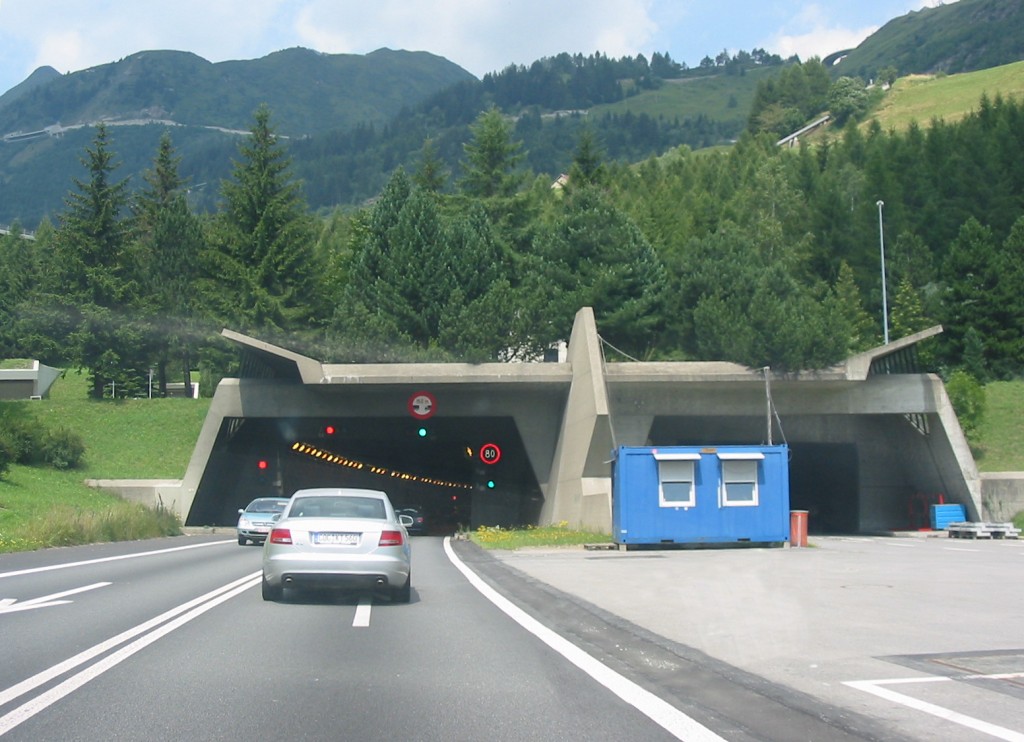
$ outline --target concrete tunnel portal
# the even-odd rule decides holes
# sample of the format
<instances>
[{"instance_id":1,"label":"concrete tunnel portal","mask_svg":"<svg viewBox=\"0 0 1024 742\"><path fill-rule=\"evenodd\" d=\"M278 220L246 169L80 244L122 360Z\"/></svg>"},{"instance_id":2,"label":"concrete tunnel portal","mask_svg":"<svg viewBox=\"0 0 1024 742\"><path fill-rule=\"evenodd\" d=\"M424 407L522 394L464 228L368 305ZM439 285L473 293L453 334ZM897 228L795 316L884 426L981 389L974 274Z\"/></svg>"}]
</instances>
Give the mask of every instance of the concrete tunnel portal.
<instances>
[{"instance_id":1,"label":"concrete tunnel portal","mask_svg":"<svg viewBox=\"0 0 1024 742\"><path fill-rule=\"evenodd\" d=\"M101 485L142 502L174 508L187 526L231 526L240 508L259 495L290 495L299 487L358 486L385 490L397 505L422 507L438 533L487 525L548 525L565 521L570 527L611 533L612 460L618 446L653 446L759 444L766 443L766 390L775 413L776 442L790 445L790 507L811 511L811 531L849 533L901 530L911 523L909 505L931 492L964 505L970 520L981 514L980 477L940 378L916 370L915 344L942 331L937 327L854 356L833 368L781 375L724 362L607 362L591 309L583 307L576 317L564 360L520 363L327 364L226 329L222 334L241 348L240 377L223 379L218 386L183 480L112 482ZM500 460L489 464L480 457L488 443L500 450ZM428 412L415 406L421 394L432 400Z\"/></svg>"}]
</instances>

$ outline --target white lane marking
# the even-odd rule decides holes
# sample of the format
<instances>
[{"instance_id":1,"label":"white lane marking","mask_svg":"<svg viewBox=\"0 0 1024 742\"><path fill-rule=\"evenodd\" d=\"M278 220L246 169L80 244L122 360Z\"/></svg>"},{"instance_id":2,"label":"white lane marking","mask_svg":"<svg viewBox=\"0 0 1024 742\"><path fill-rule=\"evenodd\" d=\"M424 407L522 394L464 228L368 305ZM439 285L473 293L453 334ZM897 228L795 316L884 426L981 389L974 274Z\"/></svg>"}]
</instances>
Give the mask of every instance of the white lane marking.
<instances>
[{"instance_id":1,"label":"white lane marking","mask_svg":"<svg viewBox=\"0 0 1024 742\"><path fill-rule=\"evenodd\" d=\"M258 580L252 575L248 581L194 608L188 612L154 630L67 679L56 686L25 703L0 718L0 736L63 698L159 639L220 604L255 586Z\"/></svg>"},{"instance_id":2,"label":"white lane marking","mask_svg":"<svg viewBox=\"0 0 1024 742\"><path fill-rule=\"evenodd\" d=\"M962 548L954 547L943 547L944 550L954 551L961 552L979 552L979 549Z\"/></svg>"},{"instance_id":3,"label":"white lane marking","mask_svg":"<svg viewBox=\"0 0 1024 742\"><path fill-rule=\"evenodd\" d=\"M353 623L353 627L368 627L370 622L372 599L365 596L360 598L359 602L357 606Z\"/></svg>"},{"instance_id":4,"label":"white lane marking","mask_svg":"<svg viewBox=\"0 0 1024 742\"><path fill-rule=\"evenodd\" d=\"M924 701L888 689L881 686L889 685L952 681L956 678L940 676L931 676L919 678L904 678L884 680L858 681L847 681L843 684L887 700L937 717L994 737L1011 742L1024 742L1024 734ZM996 678L1001 676L989 676L974 675L966 677L977 679L988 677ZM1020 674L1007 674L1012 677Z\"/></svg>"},{"instance_id":5,"label":"white lane marking","mask_svg":"<svg viewBox=\"0 0 1024 742\"><path fill-rule=\"evenodd\" d=\"M149 556L217 545L237 543L233 540L208 542L145 552L106 557L76 562L62 563L48 566L32 568L4 573L0 573L0 578L24 575L107 562Z\"/></svg>"},{"instance_id":6,"label":"white lane marking","mask_svg":"<svg viewBox=\"0 0 1024 742\"><path fill-rule=\"evenodd\" d=\"M723 738L652 693L616 672L542 624L489 586L457 557L451 547L449 537L445 537L443 544L448 558L473 586L502 611L528 631L613 693L648 717L678 739L694 742L726 742Z\"/></svg>"},{"instance_id":7,"label":"white lane marking","mask_svg":"<svg viewBox=\"0 0 1024 742\"><path fill-rule=\"evenodd\" d=\"M0 692L0 707L71 670L82 664L194 607L212 599L221 594L241 586L246 587L255 584L257 577L261 577L262 572L255 572L178 606L114 637L90 648L19 683Z\"/></svg>"},{"instance_id":8,"label":"white lane marking","mask_svg":"<svg viewBox=\"0 0 1024 742\"><path fill-rule=\"evenodd\" d=\"M70 603L71 601L60 599L65 597L112 584L108 582L101 582L90 585L20 602L15 599L5 599L0 602L0 614L15 612Z\"/></svg>"}]
</instances>

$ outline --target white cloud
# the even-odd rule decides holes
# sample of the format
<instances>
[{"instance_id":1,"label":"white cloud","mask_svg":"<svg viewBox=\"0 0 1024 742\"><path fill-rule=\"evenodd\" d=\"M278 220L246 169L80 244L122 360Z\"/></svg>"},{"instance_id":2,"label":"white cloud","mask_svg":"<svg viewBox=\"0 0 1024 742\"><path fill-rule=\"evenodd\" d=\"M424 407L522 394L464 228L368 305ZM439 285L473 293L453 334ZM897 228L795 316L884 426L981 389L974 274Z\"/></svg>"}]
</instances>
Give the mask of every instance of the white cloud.
<instances>
[{"instance_id":1,"label":"white cloud","mask_svg":"<svg viewBox=\"0 0 1024 742\"><path fill-rule=\"evenodd\" d=\"M220 61L249 53L261 56L275 49L258 47L251 42L261 40L267 27L272 27L281 0L178 0L174 3L103 0L85 5L73 0L39 0L31 13L23 7L6 3L0 21L0 35L34 48L34 66L50 65L64 72L78 70L114 61L135 52L156 49L171 49L192 51L212 61Z\"/></svg>"},{"instance_id":2,"label":"white cloud","mask_svg":"<svg viewBox=\"0 0 1024 742\"><path fill-rule=\"evenodd\" d=\"M871 26L860 29L820 28L800 35L789 35L781 34L766 42L765 47L785 58L797 54L803 61L815 56L823 58L834 52L854 48L876 31L877 27Z\"/></svg>"},{"instance_id":3,"label":"white cloud","mask_svg":"<svg viewBox=\"0 0 1024 742\"><path fill-rule=\"evenodd\" d=\"M33 68L49 65L63 72L79 68L83 52L82 49L83 45L82 38L79 32L72 30L51 32L40 40L36 57L33 63Z\"/></svg>"},{"instance_id":4,"label":"white cloud","mask_svg":"<svg viewBox=\"0 0 1024 742\"><path fill-rule=\"evenodd\" d=\"M403 0L379 0L368 8L359 0L310 0L297 15L294 30L300 44L331 53L363 53L382 47L429 51L445 57L480 75L500 69L511 63L527 64L537 59L567 51L587 53L601 51L613 57L636 53L657 29L649 14L651 0L519 0L515 2L481 2L477 0L440 0L430 3L410 3Z\"/></svg>"},{"instance_id":5,"label":"white cloud","mask_svg":"<svg viewBox=\"0 0 1024 742\"><path fill-rule=\"evenodd\" d=\"M832 14L828 13L816 2L804 6L782 26L776 34L765 41L763 47L786 58L797 54L803 61L814 56L823 58L834 52L855 47L877 30L878 26L873 25L856 28L843 27L835 22Z\"/></svg>"}]
</instances>

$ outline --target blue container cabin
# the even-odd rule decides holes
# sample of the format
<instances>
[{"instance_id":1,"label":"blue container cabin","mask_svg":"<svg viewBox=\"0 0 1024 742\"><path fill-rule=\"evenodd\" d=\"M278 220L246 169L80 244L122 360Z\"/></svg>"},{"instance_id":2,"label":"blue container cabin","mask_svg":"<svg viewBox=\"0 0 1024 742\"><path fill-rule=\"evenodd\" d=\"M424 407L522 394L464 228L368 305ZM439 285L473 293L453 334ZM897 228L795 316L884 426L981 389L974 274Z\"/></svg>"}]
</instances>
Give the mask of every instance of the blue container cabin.
<instances>
[{"instance_id":1,"label":"blue container cabin","mask_svg":"<svg viewBox=\"0 0 1024 742\"><path fill-rule=\"evenodd\" d=\"M621 545L632 545L786 543L790 537L788 445L701 447L618 447L613 465L612 525L614 541Z\"/></svg>"}]
</instances>

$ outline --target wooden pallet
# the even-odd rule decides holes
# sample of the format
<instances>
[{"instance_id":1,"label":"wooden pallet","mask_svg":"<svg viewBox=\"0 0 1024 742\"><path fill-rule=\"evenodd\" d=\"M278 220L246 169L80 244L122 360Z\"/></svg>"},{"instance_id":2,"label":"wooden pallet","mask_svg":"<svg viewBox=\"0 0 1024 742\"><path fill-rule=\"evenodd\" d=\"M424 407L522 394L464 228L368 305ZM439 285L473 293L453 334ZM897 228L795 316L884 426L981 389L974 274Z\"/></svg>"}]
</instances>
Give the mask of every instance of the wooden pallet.
<instances>
[{"instance_id":1,"label":"wooden pallet","mask_svg":"<svg viewBox=\"0 0 1024 742\"><path fill-rule=\"evenodd\" d=\"M975 539L980 538L1003 539L1018 539L1022 531L1009 522L1002 523L988 522L956 522L947 524L946 530L950 538L960 538Z\"/></svg>"}]
</instances>

